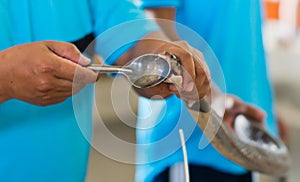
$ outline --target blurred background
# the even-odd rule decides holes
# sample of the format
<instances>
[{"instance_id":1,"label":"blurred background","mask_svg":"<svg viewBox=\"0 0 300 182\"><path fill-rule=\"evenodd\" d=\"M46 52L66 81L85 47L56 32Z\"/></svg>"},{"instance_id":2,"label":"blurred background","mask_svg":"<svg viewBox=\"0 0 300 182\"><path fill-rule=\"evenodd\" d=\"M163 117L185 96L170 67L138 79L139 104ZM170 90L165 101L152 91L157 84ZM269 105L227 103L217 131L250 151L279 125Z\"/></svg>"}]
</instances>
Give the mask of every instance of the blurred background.
<instances>
[{"instance_id":1,"label":"blurred background","mask_svg":"<svg viewBox=\"0 0 300 182\"><path fill-rule=\"evenodd\" d=\"M284 120L288 128L290 138L289 142L289 146L292 157L292 166L287 176L287 181L294 182L298 182L300 178L300 142L300 83L300 36L299 32L300 18L299 4L298 0L265 0L264 4L266 8L264 11L265 16L265 20L263 32L264 39L270 78L273 84L276 101L276 108ZM107 76L103 76L96 85L96 108L107 128L116 136L131 143L135 143L135 130L122 122L116 114L112 105L112 100L117 100L119 108L118 115L122 114L122 120L125 118L134 122L136 118L132 115L137 112L137 95L132 91L129 92L130 106L127 105L128 97L122 97L130 90L130 86L124 78L113 79ZM128 182L134 181L134 172L135 166L131 164L120 163L107 157L91 148L91 154L89 164L88 173L86 181L91 182L106 181L113 182L117 181ZM97 127L95 129L96 138L101 138L101 132L97 132ZM264 176L262 181L273 181L270 177ZM99 115L94 115L94 121L99 120ZM113 89L116 94L111 95L110 89ZM130 154L133 158L135 154L133 149Z\"/></svg>"}]
</instances>

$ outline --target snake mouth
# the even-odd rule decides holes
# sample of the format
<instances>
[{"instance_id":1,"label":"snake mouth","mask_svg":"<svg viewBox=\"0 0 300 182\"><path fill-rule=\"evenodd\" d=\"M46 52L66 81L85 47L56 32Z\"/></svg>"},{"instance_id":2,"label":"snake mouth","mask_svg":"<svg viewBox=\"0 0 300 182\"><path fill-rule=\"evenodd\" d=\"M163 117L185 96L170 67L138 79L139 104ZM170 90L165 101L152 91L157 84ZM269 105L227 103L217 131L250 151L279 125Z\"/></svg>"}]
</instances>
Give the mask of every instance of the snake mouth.
<instances>
[{"instance_id":1,"label":"snake mouth","mask_svg":"<svg viewBox=\"0 0 300 182\"><path fill-rule=\"evenodd\" d=\"M256 147L260 147L266 150L277 151L275 150L280 150L281 146L282 146L281 143L273 138L270 134L266 132L260 124L248 118L243 115L238 115L235 120L234 125L234 129L236 134L239 139L251 145L255 145Z\"/></svg>"}]
</instances>

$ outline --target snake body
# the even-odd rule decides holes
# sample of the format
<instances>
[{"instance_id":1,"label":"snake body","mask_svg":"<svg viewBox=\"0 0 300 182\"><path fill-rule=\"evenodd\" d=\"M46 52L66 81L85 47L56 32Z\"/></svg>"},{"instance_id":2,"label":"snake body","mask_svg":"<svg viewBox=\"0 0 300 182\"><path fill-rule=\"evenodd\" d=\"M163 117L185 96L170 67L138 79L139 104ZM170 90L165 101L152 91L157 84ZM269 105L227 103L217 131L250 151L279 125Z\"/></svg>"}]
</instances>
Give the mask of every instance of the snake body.
<instances>
[{"instance_id":1,"label":"snake body","mask_svg":"<svg viewBox=\"0 0 300 182\"><path fill-rule=\"evenodd\" d=\"M227 127L223 122L222 118L212 109L210 107L204 99L199 102L199 107L190 108L189 111L193 117L197 122L198 126L202 129L207 138L210 139L212 145L225 157L249 170L277 176L282 176L286 174L289 168L291 159L287 148L282 141L269 135L265 129L256 122L252 122L242 115L240 115L236 118L234 126L234 132Z\"/></svg>"},{"instance_id":2,"label":"snake body","mask_svg":"<svg viewBox=\"0 0 300 182\"><path fill-rule=\"evenodd\" d=\"M249 170L277 176L282 176L286 174L289 168L291 161L288 149L281 140L273 137L257 122L253 122L246 117L242 115L237 116L234 123L234 131L230 130L224 123L222 118L213 110L205 99L203 99L198 101L191 106L186 105L190 113L208 139L214 147L217 150L225 157ZM182 69L180 60L176 56L171 53L169 53L171 59L169 61L171 65L172 69L170 76L165 82L176 84L180 89L182 86Z\"/></svg>"}]
</instances>

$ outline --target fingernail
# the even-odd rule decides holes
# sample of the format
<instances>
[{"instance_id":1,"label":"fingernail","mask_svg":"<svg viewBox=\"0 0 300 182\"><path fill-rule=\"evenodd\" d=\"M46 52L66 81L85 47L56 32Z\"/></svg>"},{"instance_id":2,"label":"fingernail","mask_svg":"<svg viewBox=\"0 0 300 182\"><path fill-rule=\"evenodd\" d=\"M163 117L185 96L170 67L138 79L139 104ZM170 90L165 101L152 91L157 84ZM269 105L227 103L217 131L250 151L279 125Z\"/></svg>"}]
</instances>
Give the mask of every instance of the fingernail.
<instances>
[{"instance_id":1,"label":"fingernail","mask_svg":"<svg viewBox=\"0 0 300 182\"><path fill-rule=\"evenodd\" d=\"M189 92L193 91L194 87L194 82L189 82L186 86L185 90L188 92Z\"/></svg>"},{"instance_id":2,"label":"fingernail","mask_svg":"<svg viewBox=\"0 0 300 182\"><path fill-rule=\"evenodd\" d=\"M91 61L90 59L83 55L81 55L79 62L79 64L84 65L89 65Z\"/></svg>"}]
</instances>

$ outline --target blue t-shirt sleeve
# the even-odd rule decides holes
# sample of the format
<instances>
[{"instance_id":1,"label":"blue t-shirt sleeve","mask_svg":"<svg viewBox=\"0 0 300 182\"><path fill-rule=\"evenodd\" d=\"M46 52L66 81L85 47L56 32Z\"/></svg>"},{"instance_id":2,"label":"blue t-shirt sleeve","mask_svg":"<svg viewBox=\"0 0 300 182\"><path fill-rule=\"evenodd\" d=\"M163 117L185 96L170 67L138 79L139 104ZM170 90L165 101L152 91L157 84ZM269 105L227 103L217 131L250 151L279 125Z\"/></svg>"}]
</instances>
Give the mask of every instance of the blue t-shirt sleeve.
<instances>
[{"instance_id":1,"label":"blue t-shirt sleeve","mask_svg":"<svg viewBox=\"0 0 300 182\"><path fill-rule=\"evenodd\" d=\"M9 22L9 18L7 10L8 9L4 7L3 4L0 4L0 23L1 21L0 36L1 40L0 47L0 51L7 48L11 46L12 39L11 41L11 39L10 32L14 32L12 31L14 30L10 29Z\"/></svg>"},{"instance_id":2,"label":"blue t-shirt sleeve","mask_svg":"<svg viewBox=\"0 0 300 182\"><path fill-rule=\"evenodd\" d=\"M113 0L105 1L95 0L91 0L91 6L92 12L94 19L94 31L96 35L96 52L101 55L106 64L112 64L123 54L134 45L135 41L136 42L147 34L151 32L159 30L158 26L151 20L147 19L145 13L135 5L132 1L128 0Z\"/></svg>"},{"instance_id":3,"label":"blue t-shirt sleeve","mask_svg":"<svg viewBox=\"0 0 300 182\"><path fill-rule=\"evenodd\" d=\"M180 4L180 0L137 0L135 1L138 6L142 8L147 8L164 7L178 7Z\"/></svg>"}]
</instances>

